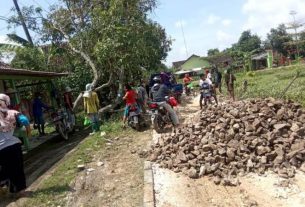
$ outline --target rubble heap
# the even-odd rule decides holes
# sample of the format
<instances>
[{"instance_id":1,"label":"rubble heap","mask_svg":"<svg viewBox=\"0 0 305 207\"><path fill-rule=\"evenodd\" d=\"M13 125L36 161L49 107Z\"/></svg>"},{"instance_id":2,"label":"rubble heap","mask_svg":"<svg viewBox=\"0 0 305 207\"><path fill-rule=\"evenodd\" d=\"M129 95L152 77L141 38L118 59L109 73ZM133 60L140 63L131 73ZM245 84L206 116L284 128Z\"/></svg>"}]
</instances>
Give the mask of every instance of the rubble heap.
<instances>
[{"instance_id":1,"label":"rubble heap","mask_svg":"<svg viewBox=\"0 0 305 207\"><path fill-rule=\"evenodd\" d=\"M183 172L192 178L196 178L206 175L213 175L215 184L234 185L238 185L238 176L244 175L249 172L255 172L263 175L268 168L277 173L282 177L287 178L294 177L296 168L305 168L305 133L305 114L300 105L289 101L280 101L269 98L261 100L249 100L215 106L208 106L205 110L201 112L199 122L187 125L173 133L164 135L160 138L156 144L152 146L150 153L150 160L159 163L161 167L167 168L177 172Z\"/></svg>"}]
</instances>

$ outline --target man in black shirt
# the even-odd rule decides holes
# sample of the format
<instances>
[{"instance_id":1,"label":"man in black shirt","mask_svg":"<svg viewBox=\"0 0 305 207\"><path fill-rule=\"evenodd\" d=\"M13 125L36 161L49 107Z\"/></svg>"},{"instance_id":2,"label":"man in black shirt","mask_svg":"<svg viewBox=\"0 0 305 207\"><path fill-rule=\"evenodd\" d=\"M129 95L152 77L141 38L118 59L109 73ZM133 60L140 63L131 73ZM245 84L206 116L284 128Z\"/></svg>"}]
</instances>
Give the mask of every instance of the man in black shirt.
<instances>
[{"instance_id":1,"label":"man in black shirt","mask_svg":"<svg viewBox=\"0 0 305 207\"><path fill-rule=\"evenodd\" d=\"M153 78L155 83L151 90L151 97L154 102L158 102L158 105L163 106L168 112L169 113L174 126L178 126L179 125L179 121L178 117L176 113L173 109L167 102L165 97L170 95L170 91L168 87L164 84L162 83L161 78L157 76L157 77Z\"/></svg>"}]
</instances>

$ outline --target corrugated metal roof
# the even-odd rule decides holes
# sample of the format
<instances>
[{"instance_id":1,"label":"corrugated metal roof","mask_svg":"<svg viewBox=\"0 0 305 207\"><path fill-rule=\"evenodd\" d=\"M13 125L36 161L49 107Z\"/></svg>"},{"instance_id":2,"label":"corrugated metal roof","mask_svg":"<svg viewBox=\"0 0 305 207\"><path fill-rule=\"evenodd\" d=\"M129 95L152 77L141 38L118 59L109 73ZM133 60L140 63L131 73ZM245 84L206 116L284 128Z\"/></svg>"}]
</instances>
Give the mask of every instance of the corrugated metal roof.
<instances>
[{"instance_id":1,"label":"corrugated metal roof","mask_svg":"<svg viewBox=\"0 0 305 207\"><path fill-rule=\"evenodd\" d=\"M60 73L50 72L38 71L34 71L22 69L18 69L4 66L0 65L0 77L3 76L18 76L35 77L39 77L43 78L44 77L53 78L60 77L68 75L68 73Z\"/></svg>"}]
</instances>

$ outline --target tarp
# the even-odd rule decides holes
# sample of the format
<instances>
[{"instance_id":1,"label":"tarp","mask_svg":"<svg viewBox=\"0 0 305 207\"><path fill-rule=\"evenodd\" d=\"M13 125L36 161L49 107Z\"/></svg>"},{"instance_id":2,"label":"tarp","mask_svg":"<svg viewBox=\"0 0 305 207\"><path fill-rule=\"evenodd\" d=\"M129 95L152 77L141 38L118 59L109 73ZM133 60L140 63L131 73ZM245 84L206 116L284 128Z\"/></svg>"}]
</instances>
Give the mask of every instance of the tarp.
<instances>
[{"instance_id":1,"label":"tarp","mask_svg":"<svg viewBox=\"0 0 305 207\"><path fill-rule=\"evenodd\" d=\"M193 72L191 71L186 71L183 70L179 71L173 74L178 75L189 73Z\"/></svg>"},{"instance_id":2,"label":"tarp","mask_svg":"<svg viewBox=\"0 0 305 207\"><path fill-rule=\"evenodd\" d=\"M197 72L202 70L203 72L203 69L201 68L195 68L190 70L193 72Z\"/></svg>"}]
</instances>

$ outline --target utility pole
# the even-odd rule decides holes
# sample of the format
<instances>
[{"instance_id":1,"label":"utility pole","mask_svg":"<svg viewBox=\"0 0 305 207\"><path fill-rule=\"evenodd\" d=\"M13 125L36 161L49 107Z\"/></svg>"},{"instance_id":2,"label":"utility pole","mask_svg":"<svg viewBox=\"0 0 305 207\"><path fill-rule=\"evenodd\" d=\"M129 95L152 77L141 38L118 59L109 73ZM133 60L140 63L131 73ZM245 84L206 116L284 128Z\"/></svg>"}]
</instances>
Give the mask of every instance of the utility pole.
<instances>
[{"instance_id":1,"label":"utility pole","mask_svg":"<svg viewBox=\"0 0 305 207\"><path fill-rule=\"evenodd\" d=\"M27 27L24 20L23 15L21 12L21 11L18 4L17 0L13 0L14 4L16 9L22 25L24 31L26 35L27 39L32 46L33 44L33 42Z\"/></svg>"},{"instance_id":2,"label":"utility pole","mask_svg":"<svg viewBox=\"0 0 305 207\"><path fill-rule=\"evenodd\" d=\"M297 30L300 26L296 21L295 14L296 16L297 12L292 10L289 14L293 17L292 29L294 29L295 35L295 40L297 52L297 60L299 57L299 48L298 35Z\"/></svg>"},{"instance_id":3,"label":"utility pole","mask_svg":"<svg viewBox=\"0 0 305 207\"><path fill-rule=\"evenodd\" d=\"M187 57L186 58L190 57L189 56L186 42L184 31L183 27L183 23L181 20L180 23L181 28L184 41L185 48Z\"/></svg>"}]
</instances>

